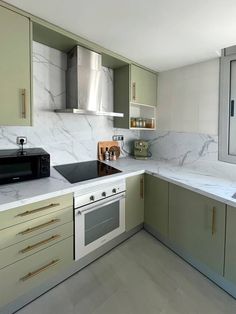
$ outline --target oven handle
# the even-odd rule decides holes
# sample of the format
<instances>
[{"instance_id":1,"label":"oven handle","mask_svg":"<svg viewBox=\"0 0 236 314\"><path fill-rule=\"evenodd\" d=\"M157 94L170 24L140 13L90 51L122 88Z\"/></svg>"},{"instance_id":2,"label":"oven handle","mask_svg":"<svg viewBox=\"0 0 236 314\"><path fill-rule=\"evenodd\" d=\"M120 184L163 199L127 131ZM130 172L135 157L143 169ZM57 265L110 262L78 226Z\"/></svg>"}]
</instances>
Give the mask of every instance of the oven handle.
<instances>
[{"instance_id":1,"label":"oven handle","mask_svg":"<svg viewBox=\"0 0 236 314\"><path fill-rule=\"evenodd\" d=\"M82 210L78 210L78 208L76 209L77 213L77 214L81 215L82 213L95 210L99 208L104 205L109 205L117 201L124 199L126 194L124 193L123 193L118 197L113 197L111 201L107 202L106 200L100 201L99 201L95 204L90 204L85 206L84 205Z\"/></svg>"}]
</instances>

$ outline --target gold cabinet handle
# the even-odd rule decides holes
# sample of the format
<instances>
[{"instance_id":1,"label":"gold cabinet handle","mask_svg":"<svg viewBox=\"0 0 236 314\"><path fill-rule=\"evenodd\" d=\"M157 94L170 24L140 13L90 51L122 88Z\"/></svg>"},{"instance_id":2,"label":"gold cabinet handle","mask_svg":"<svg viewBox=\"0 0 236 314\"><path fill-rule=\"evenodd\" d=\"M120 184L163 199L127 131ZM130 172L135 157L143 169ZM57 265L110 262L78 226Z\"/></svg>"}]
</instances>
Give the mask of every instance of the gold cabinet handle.
<instances>
[{"instance_id":1,"label":"gold cabinet handle","mask_svg":"<svg viewBox=\"0 0 236 314\"><path fill-rule=\"evenodd\" d=\"M26 211L15 216L18 217L22 217L36 213L42 211L55 207L60 206L60 203L52 203L52 204L39 208L29 211Z\"/></svg>"},{"instance_id":2,"label":"gold cabinet handle","mask_svg":"<svg viewBox=\"0 0 236 314\"><path fill-rule=\"evenodd\" d=\"M20 235L24 235L30 233L31 233L38 230L46 227L50 225L54 224L61 221L59 220L61 219L52 219L52 220L42 224L36 226L31 228L29 228L23 231L18 233Z\"/></svg>"},{"instance_id":3,"label":"gold cabinet handle","mask_svg":"<svg viewBox=\"0 0 236 314\"><path fill-rule=\"evenodd\" d=\"M60 260L61 259L55 259L57 260L52 260L51 262L32 272L30 272L26 275L21 278L20 277L20 281L25 281L32 278L33 277L39 274L44 271L45 271L49 268L57 264Z\"/></svg>"},{"instance_id":4,"label":"gold cabinet handle","mask_svg":"<svg viewBox=\"0 0 236 314\"><path fill-rule=\"evenodd\" d=\"M25 119L26 117L26 89L22 89L21 93L22 97L22 118Z\"/></svg>"},{"instance_id":5,"label":"gold cabinet handle","mask_svg":"<svg viewBox=\"0 0 236 314\"><path fill-rule=\"evenodd\" d=\"M144 199L144 179L142 176L140 179L140 198L143 199Z\"/></svg>"},{"instance_id":6,"label":"gold cabinet handle","mask_svg":"<svg viewBox=\"0 0 236 314\"><path fill-rule=\"evenodd\" d=\"M136 84L134 81L132 84L132 97L133 101L136 101Z\"/></svg>"},{"instance_id":7,"label":"gold cabinet handle","mask_svg":"<svg viewBox=\"0 0 236 314\"><path fill-rule=\"evenodd\" d=\"M212 227L211 231L212 233L212 237L215 233L216 229L215 222L216 224L216 207L213 207L212 210Z\"/></svg>"},{"instance_id":8,"label":"gold cabinet handle","mask_svg":"<svg viewBox=\"0 0 236 314\"><path fill-rule=\"evenodd\" d=\"M49 238L41 241L33 245L28 246L25 248L19 251L19 253L22 253L23 254L35 249L36 248L40 247L41 246L57 239L61 237L60 235L54 235Z\"/></svg>"}]
</instances>

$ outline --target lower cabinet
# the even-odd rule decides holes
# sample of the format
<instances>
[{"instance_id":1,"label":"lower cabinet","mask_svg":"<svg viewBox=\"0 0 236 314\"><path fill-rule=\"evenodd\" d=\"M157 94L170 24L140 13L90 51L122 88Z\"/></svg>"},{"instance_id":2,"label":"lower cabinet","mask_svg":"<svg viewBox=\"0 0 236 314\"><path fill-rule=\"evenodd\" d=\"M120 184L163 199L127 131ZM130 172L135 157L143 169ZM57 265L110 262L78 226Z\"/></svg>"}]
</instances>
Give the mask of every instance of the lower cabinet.
<instances>
[{"instance_id":1,"label":"lower cabinet","mask_svg":"<svg viewBox=\"0 0 236 314\"><path fill-rule=\"evenodd\" d=\"M161 235L168 237L168 187L169 183L154 176L146 174L145 177L145 209L144 222L148 225L154 229Z\"/></svg>"},{"instance_id":2,"label":"lower cabinet","mask_svg":"<svg viewBox=\"0 0 236 314\"><path fill-rule=\"evenodd\" d=\"M7 304L16 298L27 293L32 289L44 282L50 279L51 276L59 274L62 269L72 263L73 259L73 238L71 237L57 243L46 249L40 251L34 254L0 270L0 307Z\"/></svg>"},{"instance_id":3,"label":"lower cabinet","mask_svg":"<svg viewBox=\"0 0 236 314\"><path fill-rule=\"evenodd\" d=\"M227 206L226 225L226 237L225 258L225 274L224 274L226 279L236 284L236 238L235 234L236 222L236 209L235 207Z\"/></svg>"},{"instance_id":4,"label":"lower cabinet","mask_svg":"<svg viewBox=\"0 0 236 314\"><path fill-rule=\"evenodd\" d=\"M73 224L73 193L48 199L0 212L0 310L6 307L19 297L27 294L32 290L37 287L48 282L54 276L58 275L65 268L70 266L73 262L74 255ZM4 313L9 311L4 309Z\"/></svg>"},{"instance_id":5,"label":"lower cabinet","mask_svg":"<svg viewBox=\"0 0 236 314\"><path fill-rule=\"evenodd\" d=\"M143 223L144 221L144 176L142 173L141 175L131 176L133 177L128 177L126 180L126 210L125 219L126 231L128 231Z\"/></svg>"},{"instance_id":6,"label":"lower cabinet","mask_svg":"<svg viewBox=\"0 0 236 314\"><path fill-rule=\"evenodd\" d=\"M225 230L225 204L219 202L201 195L175 185L170 184L169 189L169 233L170 241L186 252L196 260L206 265L214 271L223 276L224 260Z\"/></svg>"}]
</instances>

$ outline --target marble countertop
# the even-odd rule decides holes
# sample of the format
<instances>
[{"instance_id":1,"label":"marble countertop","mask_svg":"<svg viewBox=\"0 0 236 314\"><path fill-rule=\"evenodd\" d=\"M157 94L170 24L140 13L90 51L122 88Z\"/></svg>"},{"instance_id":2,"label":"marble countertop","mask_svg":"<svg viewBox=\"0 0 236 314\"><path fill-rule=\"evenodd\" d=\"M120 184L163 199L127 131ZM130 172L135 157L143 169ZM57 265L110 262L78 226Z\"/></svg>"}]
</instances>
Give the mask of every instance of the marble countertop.
<instances>
[{"instance_id":1,"label":"marble countertop","mask_svg":"<svg viewBox=\"0 0 236 314\"><path fill-rule=\"evenodd\" d=\"M0 185L0 211L2 211L15 207L42 200L48 198L72 192L82 191L96 186L99 184L109 183L115 180L125 178L129 176L146 172L173 183L214 199L236 207L236 199L231 197L236 191L236 180L234 180L234 175L228 176L220 170L225 163L218 162L217 166L207 162L193 166L177 166L170 163L153 160L135 160L131 158L120 158L118 161L107 162L123 172L114 175L86 181L74 184L71 184L53 168L51 170L51 176L47 178L5 185Z\"/></svg>"}]
</instances>

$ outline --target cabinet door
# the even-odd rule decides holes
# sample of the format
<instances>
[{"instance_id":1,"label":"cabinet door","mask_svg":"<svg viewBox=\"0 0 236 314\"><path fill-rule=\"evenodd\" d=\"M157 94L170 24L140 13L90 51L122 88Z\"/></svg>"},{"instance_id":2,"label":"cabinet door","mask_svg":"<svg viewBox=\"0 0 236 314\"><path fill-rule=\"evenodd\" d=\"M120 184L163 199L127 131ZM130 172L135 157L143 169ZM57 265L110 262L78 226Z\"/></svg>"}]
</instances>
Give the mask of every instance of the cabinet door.
<instances>
[{"instance_id":1,"label":"cabinet door","mask_svg":"<svg viewBox=\"0 0 236 314\"><path fill-rule=\"evenodd\" d=\"M131 99L130 97L131 102L135 102L137 103L155 106L156 105L157 89L157 78L156 74L146 70L134 65L131 65Z\"/></svg>"},{"instance_id":2,"label":"cabinet door","mask_svg":"<svg viewBox=\"0 0 236 314\"><path fill-rule=\"evenodd\" d=\"M213 270L222 275L223 275L224 253L225 229L225 206L224 204L172 184L170 184L169 195L169 233L171 241L189 254L194 258L205 264Z\"/></svg>"},{"instance_id":3,"label":"cabinet door","mask_svg":"<svg viewBox=\"0 0 236 314\"><path fill-rule=\"evenodd\" d=\"M235 234L236 234L235 230L236 222L236 209L235 207L227 206L226 234L226 238L225 259L225 278L231 281L235 284L236 284L236 269L235 264L236 266L236 238Z\"/></svg>"},{"instance_id":4,"label":"cabinet door","mask_svg":"<svg viewBox=\"0 0 236 314\"><path fill-rule=\"evenodd\" d=\"M126 231L128 231L139 225L143 223L144 219L144 175L135 175L137 176L133 176L126 179L126 215L125 217Z\"/></svg>"},{"instance_id":5,"label":"cabinet door","mask_svg":"<svg viewBox=\"0 0 236 314\"><path fill-rule=\"evenodd\" d=\"M156 177L151 175L145 175L145 211L144 220L145 224L150 226L163 236L168 237L168 182L167 182Z\"/></svg>"},{"instance_id":6,"label":"cabinet door","mask_svg":"<svg viewBox=\"0 0 236 314\"><path fill-rule=\"evenodd\" d=\"M29 19L0 6L0 40L1 44L0 55L0 125L30 125L31 123L30 101L31 97L30 90L30 75L31 68L30 64L31 58L30 24Z\"/></svg>"}]
</instances>

